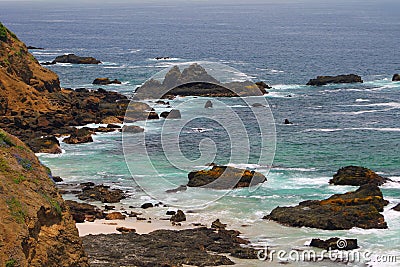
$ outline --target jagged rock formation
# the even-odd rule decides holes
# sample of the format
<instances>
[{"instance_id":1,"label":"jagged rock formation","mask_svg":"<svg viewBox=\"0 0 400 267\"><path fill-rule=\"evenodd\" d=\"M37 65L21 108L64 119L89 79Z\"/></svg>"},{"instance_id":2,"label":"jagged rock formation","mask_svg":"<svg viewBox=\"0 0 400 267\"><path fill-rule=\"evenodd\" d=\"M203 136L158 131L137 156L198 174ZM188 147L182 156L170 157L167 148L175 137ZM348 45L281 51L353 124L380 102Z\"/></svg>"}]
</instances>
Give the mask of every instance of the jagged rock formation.
<instances>
[{"instance_id":1,"label":"jagged rock formation","mask_svg":"<svg viewBox=\"0 0 400 267\"><path fill-rule=\"evenodd\" d=\"M315 79L310 79L307 85L318 86L320 86L333 83L363 83L363 82L362 78L358 75L352 74L348 74L350 75L327 76L319 76Z\"/></svg>"},{"instance_id":2,"label":"jagged rock formation","mask_svg":"<svg viewBox=\"0 0 400 267\"><path fill-rule=\"evenodd\" d=\"M48 266L87 267L88 263L74 222L69 211L51 179L51 173L42 165L34 154L26 145L16 138L0 129L0 262L1 266L19 266L23 267Z\"/></svg>"},{"instance_id":3,"label":"jagged rock formation","mask_svg":"<svg viewBox=\"0 0 400 267\"><path fill-rule=\"evenodd\" d=\"M247 96L258 96L266 93L265 87L257 85L249 81L243 82L220 83L217 79L208 74L206 70L201 65L194 63L181 72L178 66L172 67L161 82L152 78L136 90L136 95L139 99L156 98L172 98L179 95L184 96L199 96L222 97Z\"/></svg>"},{"instance_id":4,"label":"jagged rock formation","mask_svg":"<svg viewBox=\"0 0 400 267\"><path fill-rule=\"evenodd\" d=\"M330 184L341 185L346 185L359 186L370 183L379 186L390 180L380 176L373 171L367 168L356 166L348 166L338 170L338 171L329 182Z\"/></svg>"},{"instance_id":5,"label":"jagged rock formation","mask_svg":"<svg viewBox=\"0 0 400 267\"><path fill-rule=\"evenodd\" d=\"M277 207L268 215L263 218L276 221L282 224L297 227L309 227L327 230L342 230L357 227L365 229L373 229L371 228L384 229L388 227L382 214L379 214L388 203L383 197L382 193L377 185L371 184L364 184L356 191L343 194L336 194L327 199L321 201L315 200L302 201L298 206L290 207Z\"/></svg>"}]
</instances>

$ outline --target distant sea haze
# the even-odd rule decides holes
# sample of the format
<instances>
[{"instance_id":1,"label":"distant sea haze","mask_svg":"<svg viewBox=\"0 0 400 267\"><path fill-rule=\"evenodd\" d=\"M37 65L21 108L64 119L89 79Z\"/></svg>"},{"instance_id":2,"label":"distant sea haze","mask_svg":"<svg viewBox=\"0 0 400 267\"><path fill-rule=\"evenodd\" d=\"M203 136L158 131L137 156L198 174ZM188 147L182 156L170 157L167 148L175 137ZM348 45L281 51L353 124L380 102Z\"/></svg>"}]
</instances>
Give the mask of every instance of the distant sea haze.
<instances>
[{"instance_id":1,"label":"distant sea haze","mask_svg":"<svg viewBox=\"0 0 400 267\"><path fill-rule=\"evenodd\" d=\"M51 61L58 55L72 53L82 56L92 56L102 61L100 65L81 65L57 64L48 67L59 75L62 86L74 88L98 88L91 83L95 78L102 77L121 80L122 84L101 87L129 95L150 77L166 67L193 61L212 61L226 64L246 74L245 78L264 81L273 87L266 96L276 122L277 146L271 172L267 172L268 166L258 165L258 171L267 175L268 181L255 191L237 190L213 204L190 215L200 222L220 218L233 229L239 229L255 244L266 238L275 246L289 248L302 246L313 237L327 238L337 236L356 238L363 248L378 254L395 254L399 252L400 214L390 209L400 201L400 157L400 83L391 81L393 74L400 72L399 1L275 1L246 4L239 0L231 4L198 1L149 4L141 1L130 3L56 3L39 2L31 3L1 2L0 20L27 44L46 49L30 51L41 62ZM324 231L315 229L286 227L260 219L278 206L293 206L304 200L322 200L334 194L356 190L349 186L329 186L328 181L339 168L349 165L365 166L394 181L381 187L384 196L390 203L383 212L389 230L374 230ZM92 182L109 184L129 191L131 196L123 204L138 206L149 200L148 196L137 188L126 165L122 149L120 132L94 135L94 143L78 145L62 144L63 155L40 155L40 159L67 182ZM203 132L189 131L182 133L184 140L195 140L209 134L221 149L228 145L227 137L221 129L200 120L190 127L208 129ZM365 83L329 85L318 87L304 85L311 79L319 75L351 74L359 74ZM154 159L162 171L161 176L179 185L187 183L187 173L163 166L163 156L155 154ZM180 195L182 200L191 203L194 195L206 199L213 196L213 190L194 191ZM139 124L150 135L162 129L161 120ZM183 108L180 113L190 115L197 114L205 105ZM232 98L225 100L230 106L237 109L244 103ZM157 186L157 177L141 177L150 186ZM188 149L196 156L199 148L187 142ZM174 195L166 193L162 196L172 202L177 200ZM141 172L145 172L140 162L130 162ZM186 99L178 98L170 103L176 105ZM166 108L158 106L154 109L159 113ZM294 124L284 125L284 119L288 119ZM322 266L310 261L309 266ZM170 57L158 61L155 57Z\"/></svg>"}]
</instances>

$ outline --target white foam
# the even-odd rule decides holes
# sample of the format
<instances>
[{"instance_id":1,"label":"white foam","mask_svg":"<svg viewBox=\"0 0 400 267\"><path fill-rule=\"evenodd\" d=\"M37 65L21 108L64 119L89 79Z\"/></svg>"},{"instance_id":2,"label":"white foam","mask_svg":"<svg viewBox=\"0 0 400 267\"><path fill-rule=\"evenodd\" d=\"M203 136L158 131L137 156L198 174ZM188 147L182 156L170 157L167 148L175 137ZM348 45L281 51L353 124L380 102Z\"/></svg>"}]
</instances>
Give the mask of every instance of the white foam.
<instances>
[{"instance_id":1,"label":"white foam","mask_svg":"<svg viewBox=\"0 0 400 267\"><path fill-rule=\"evenodd\" d=\"M360 99L356 99L355 102L370 102L370 100L366 99L358 98Z\"/></svg>"}]
</instances>

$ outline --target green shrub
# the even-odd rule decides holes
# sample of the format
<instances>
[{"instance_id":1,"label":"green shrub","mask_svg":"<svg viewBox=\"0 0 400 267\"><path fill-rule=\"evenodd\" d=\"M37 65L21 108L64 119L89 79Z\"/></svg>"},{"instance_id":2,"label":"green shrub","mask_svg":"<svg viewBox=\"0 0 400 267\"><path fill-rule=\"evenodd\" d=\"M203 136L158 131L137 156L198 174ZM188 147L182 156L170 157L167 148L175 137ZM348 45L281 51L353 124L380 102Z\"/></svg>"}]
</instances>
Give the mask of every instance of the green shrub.
<instances>
[{"instance_id":1,"label":"green shrub","mask_svg":"<svg viewBox=\"0 0 400 267\"><path fill-rule=\"evenodd\" d=\"M13 180L15 184L19 184L27 179L26 178L24 175L20 174L20 176L19 174L17 178L16 176Z\"/></svg>"},{"instance_id":2,"label":"green shrub","mask_svg":"<svg viewBox=\"0 0 400 267\"><path fill-rule=\"evenodd\" d=\"M0 41L6 42L7 40L7 33L8 31L6 27L0 22Z\"/></svg>"},{"instance_id":3,"label":"green shrub","mask_svg":"<svg viewBox=\"0 0 400 267\"><path fill-rule=\"evenodd\" d=\"M44 199L45 198L55 210L57 213L57 214L61 216L62 214L62 209L58 201L57 201L53 199L47 195L43 193L42 195Z\"/></svg>"},{"instance_id":4,"label":"green shrub","mask_svg":"<svg viewBox=\"0 0 400 267\"><path fill-rule=\"evenodd\" d=\"M7 261L6 260L5 265L7 267L14 267L16 263L17 263L15 259L11 259Z\"/></svg>"}]
</instances>

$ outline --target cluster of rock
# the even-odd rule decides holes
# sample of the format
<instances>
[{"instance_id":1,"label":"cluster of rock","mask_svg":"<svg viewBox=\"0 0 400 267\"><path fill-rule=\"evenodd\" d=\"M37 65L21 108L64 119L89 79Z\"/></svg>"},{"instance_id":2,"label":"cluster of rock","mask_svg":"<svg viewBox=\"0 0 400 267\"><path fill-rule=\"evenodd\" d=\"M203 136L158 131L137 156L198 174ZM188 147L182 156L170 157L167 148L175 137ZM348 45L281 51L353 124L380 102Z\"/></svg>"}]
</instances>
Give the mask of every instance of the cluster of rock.
<instances>
[{"instance_id":1,"label":"cluster of rock","mask_svg":"<svg viewBox=\"0 0 400 267\"><path fill-rule=\"evenodd\" d=\"M307 85L318 86L335 83L337 84L340 83L363 83L363 82L362 78L358 75L352 74L348 74L348 75L328 76L319 76L315 79L310 79Z\"/></svg>"},{"instance_id":2,"label":"cluster of rock","mask_svg":"<svg viewBox=\"0 0 400 267\"><path fill-rule=\"evenodd\" d=\"M188 174L188 178L189 180L187 186L190 187L201 187L217 189L230 189L235 188L248 187L252 185L256 185L267 181L266 177L262 174L258 172L249 170L236 168L227 166L222 166L215 165L211 169L207 169L198 171L193 171Z\"/></svg>"},{"instance_id":3,"label":"cluster of rock","mask_svg":"<svg viewBox=\"0 0 400 267\"><path fill-rule=\"evenodd\" d=\"M208 74L206 70L201 65L194 63L181 72L178 66L172 67L165 76L164 80L161 82L152 78L136 90L136 97L140 99L155 98L172 98L179 95L182 96L208 96L213 97L252 96L266 94L266 89L270 87L262 82L255 84L249 81L243 82L220 83L217 79Z\"/></svg>"},{"instance_id":4,"label":"cluster of rock","mask_svg":"<svg viewBox=\"0 0 400 267\"><path fill-rule=\"evenodd\" d=\"M381 177L371 170L361 167L349 166L339 170L330 182L335 184L346 185L355 185L360 186L356 191L343 194L336 194L327 199L319 201L317 200L310 200L301 202L298 206L290 207L277 207L268 215L263 219L270 219L289 226L318 228L328 230L336 230L349 229L355 227L366 229L372 228L383 229L388 227L381 212L388 203L383 197L382 193L378 186L387 181L387 179Z\"/></svg>"},{"instance_id":5,"label":"cluster of rock","mask_svg":"<svg viewBox=\"0 0 400 267\"><path fill-rule=\"evenodd\" d=\"M232 230L219 229L217 232L214 228L200 227L199 228L176 231L170 230L159 230L146 234L140 235L134 232L128 232L121 235L117 234L101 235L89 235L83 237L83 241L84 247L88 254L91 266L101 267L110 266L180 266L186 265L195 266L207 266L232 265L235 263L226 256L220 254L228 254L232 257L246 259L257 259L257 250L246 246L250 242L239 237L240 232ZM114 244L105 249L103 244Z\"/></svg>"}]
</instances>

